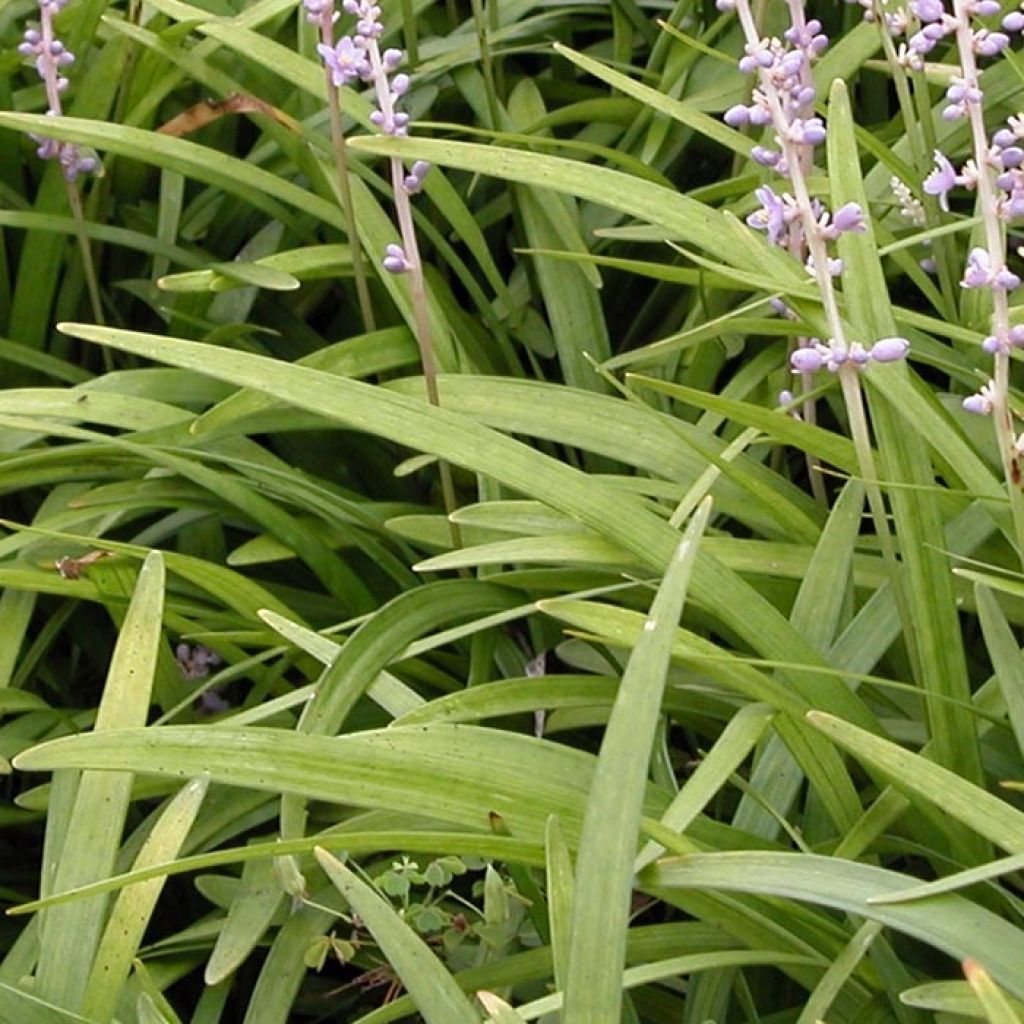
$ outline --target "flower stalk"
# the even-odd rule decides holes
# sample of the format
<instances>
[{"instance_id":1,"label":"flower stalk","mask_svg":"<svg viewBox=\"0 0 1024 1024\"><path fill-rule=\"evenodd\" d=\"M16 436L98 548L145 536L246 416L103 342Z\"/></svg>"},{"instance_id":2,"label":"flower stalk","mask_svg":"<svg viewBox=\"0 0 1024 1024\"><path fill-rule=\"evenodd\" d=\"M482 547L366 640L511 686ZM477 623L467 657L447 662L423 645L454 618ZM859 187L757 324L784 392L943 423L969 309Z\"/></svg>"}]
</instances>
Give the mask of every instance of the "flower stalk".
<instances>
[{"instance_id":1,"label":"flower stalk","mask_svg":"<svg viewBox=\"0 0 1024 1024\"><path fill-rule=\"evenodd\" d=\"M779 196L767 185L756 191L762 207L748 218L749 225L765 232L770 240L796 253L807 251L806 267L816 281L829 334L827 342L807 338L791 355L791 367L804 381L823 368L839 376L870 508L883 553L893 571L897 563L867 428L858 373L871 361L886 363L903 358L909 346L903 338L878 339L870 348L847 338L834 280L843 271L842 262L829 254L828 244L844 233L865 231L863 211L852 202L831 213L811 197L807 181L815 147L826 141L826 127L814 113L814 87L810 70L812 60L823 52L828 42L818 21L806 21L802 0L788 0L791 23L782 40L761 38L748 0L718 0L719 8L737 12L745 40L745 55L740 62L740 70L757 73L758 85L752 93L753 105L731 108L724 117L728 123L771 127L777 149L756 146L752 155L757 162L786 176L793 193Z\"/></svg>"},{"instance_id":2,"label":"flower stalk","mask_svg":"<svg viewBox=\"0 0 1024 1024\"><path fill-rule=\"evenodd\" d=\"M398 71L405 57L401 50L390 48L382 51L379 42L384 30L380 20L381 8L372 0L343 0L343 10L356 18L355 32L330 45L323 43L318 47L328 73L335 87L361 81L371 86L377 104L369 120L382 135L401 137L408 135L410 116L397 106L411 85L409 75ZM415 161L408 170L400 157L393 156L388 159L400 242L387 245L382 265L388 273L408 275L415 333L429 403L437 407L441 405L437 379L437 362L434 348L423 268L414 221L411 198L421 190L430 166L426 161ZM450 518L457 506L457 500L450 466L443 460L438 460L444 506ZM455 523L450 522L452 544L457 547L461 545L460 531ZM308 9L311 3L316 6L329 0L305 0Z\"/></svg>"},{"instance_id":3,"label":"flower stalk","mask_svg":"<svg viewBox=\"0 0 1024 1024\"><path fill-rule=\"evenodd\" d=\"M95 264L85 227L85 217L77 182L80 175L97 171L100 166L96 157L70 142L64 142L42 135L31 135L37 146L37 155L42 159L56 161L61 168L69 204L76 227L76 236L82 260L83 273L94 319L99 325L105 323ZM43 83L47 101L47 115L57 117L63 114L61 96L70 83L65 73L75 61L74 55L57 36L54 18L67 4L69 0L39 0L39 28L28 27L17 50L23 56L33 58L36 71Z\"/></svg>"},{"instance_id":4,"label":"flower stalk","mask_svg":"<svg viewBox=\"0 0 1024 1024\"><path fill-rule=\"evenodd\" d=\"M350 248L357 299L364 328L368 332L375 330L376 325L361 245L358 233L350 183L347 146L343 128L338 86L331 68L325 65L325 74L330 132L339 194ZM306 0L307 19L318 27L322 47L333 48L335 12L333 0Z\"/></svg>"},{"instance_id":5,"label":"flower stalk","mask_svg":"<svg viewBox=\"0 0 1024 1024\"><path fill-rule=\"evenodd\" d=\"M1024 345L1024 328L1011 325L1009 294L1021 286L1021 277L1007 266L1005 223L1024 216L1024 118L1013 117L989 138L984 115L984 97L977 59L997 56L1009 46L1011 33L1024 31L1024 12L1014 11L1002 18L1001 31L977 25L974 18L999 16L1002 6L995 0L953 0L949 11L942 0L911 0L911 9L924 26L910 39L912 48L927 54L941 40L952 36L959 65L946 92L947 105L942 112L945 120L967 119L972 155L959 171L939 149L934 152L935 168L923 182L924 191L936 197L944 210L948 210L949 195L957 186L976 191L976 207L982 223L983 245L974 246L969 252L960 287L985 291L991 298L990 332L982 346L993 358L993 374L990 383L963 401L965 410L991 416L1010 505L1018 554L1024 562L1024 496L1021 492L1021 460L1024 455L1024 435L1017 436L1009 400L1010 352Z\"/></svg>"}]
</instances>

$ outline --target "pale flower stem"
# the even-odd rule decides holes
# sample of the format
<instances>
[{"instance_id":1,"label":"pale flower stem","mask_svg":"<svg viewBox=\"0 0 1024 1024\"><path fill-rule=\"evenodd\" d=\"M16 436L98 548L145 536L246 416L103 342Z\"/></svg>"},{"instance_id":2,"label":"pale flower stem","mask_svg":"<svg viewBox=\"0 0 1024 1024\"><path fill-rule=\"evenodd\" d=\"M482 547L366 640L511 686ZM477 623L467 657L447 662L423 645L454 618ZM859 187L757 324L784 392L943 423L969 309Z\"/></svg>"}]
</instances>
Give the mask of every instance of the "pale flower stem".
<instances>
[{"instance_id":1,"label":"pale flower stem","mask_svg":"<svg viewBox=\"0 0 1024 1024\"><path fill-rule=\"evenodd\" d=\"M350 182L347 149L342 122L338 87L334 85L330 69L325 69L330 128L339 193L352 262L357 298L365 332L372 332L377 328L365 268L361 244L358 233ZM320 15L320 32L323 42L328 46L333 45L333 8L329 7Z\"/></svg>"},{"instance_id":2,"label":"pale flower stem","mask_svg":"<svg viewBox=\"0 0 1024 1024\"><path fill-rule=\"evenodd\" d=\"M818 503L827 508L828 504L828 495L824 480L821 473L821 462L814 454L806 453L805 458L812 495ZM801 407L801 415L804 421L812 426L817 424L817 405L814 400L804 397ZM810 390L810 381L814 375L801 373L802 389L805 393Z\"/></svg>"},{"instance_id":3,"label":"pale flower stem","mask_svg":"<svg viewBox=\"0 0 1024 1024\"><path fill-rule=\"evenodd\" d=\"M1009 354L1002 350L995 352L991 414L1010 504L1019 557L1024 565L1024 495L1021 490L1022 475L1021 457L1017 450L1009 401ZM987 250L993 269L1004 265L1006 260L1004 233L998 217L998 208L989 157L989 144L982 102L967 103L974 159L977 169L977 204L982 220ZM969 16L963 0L954 0L954 12L957 19L956 39L963 80L977 88L979 79L972 40ZM994 287L990 291L992 298L992 335L1003 340L1008 336L1010 327L1008 295L1004 288Z\"/></svg>"},{"instance_id":4,"label":"pale flower stem","mask_svg":"<svg viewBox=\"0 0 1024 1024\"><path fill-rule=\"evenodd\" d=\"M102 325L105 323L96 271L90 243L85 228L85 217L80 195L76 184L65 175L65 182L69 206L75 223L77 241L82 259L83 273L95 323ZM44 50L48 52L56 42L52 10L45 4L40 6L40 31ZM42 75L49 111L60 114L62 107L57 75L51 72Z\"/></svg>"},{"instance_id":5,"label":"pale flower stem","mask_svg":"<svg viewBox=\"0 0 1024 1024\"><path fill-rule=\"evenodd\" d=\"M90 242L85 229L85 218L80 194L76 185L72 182L65 181L68 199L76 227L76 235L81 257L84 277L94 320L98 325L104 325L106 321L103 312L98 280ZM104 362L108 369L113 369L110 353L104 352Z\"/></svg>"},{"instance_id":6,"label":"pale flower stem","mask_svg":"<svg viewBox=\"0 0 1024 1024\"><path fill-rule=\"evenodd\" d=\"M410 197L404 185L405 171L401 158L393 157L389 161L396 214L409 277L416 338L429 403L438 408L441 404L437 380L437 366L428 308L425 281ZM389 123L392 119L394 111L380 49L375 39L369 39L366 51L372 69L379 109ZM440 458L438 462L443 501L449 520L449 528L453 548L462 547L461 529L451 518L458 506L451 468L446 460Z\"/></svg>"},{"instance_id":7,"label":"pale flower stem","mask_svg":"<svg viewBox=\"0 0 1024 1024\"><path fill-rule=\"evenodd\" d=\"M775 87L768 74L761 72L759 78L770 108L781 151L789 169L788 175L800 213L803 232L814 267L815 279L818 287L831 336L837 345L845 346L846 340L833 283L828 267L827 249L820 236L812 208L810 194L802 168L800 150L786 138L786 119ZM752 15L748 0L737 0L736 8L747 44L756 45L760 40L760 36Z\"/></svg>"},{"instance_id":8,"label":"pale flower stem","mask_svg":"<svg viewBox=\"0 0 1024 1024\"><path fill-rule=\"evenodd\" d=\"M848 363L839 368L838 375L848 416L851 436L856 454L868 504L884 560L889 570L892 589L900 619L905 628L908 645L914 662L914 628L899 571L899 567L871 443L866 410L858 372L852 364Z\"/></svg>"},{"instance_id":9,"label":"pale flower stem","mask_svg":"<svg viewBox=\"0 0 1024 1024\"><path fill-rule=\"evenodd\" d=\"M813 263L815 277L832 340L837 347L847 351L848 344L838 305L837 295L829 268L827 249L817 224L798 147L788 139L786 118L775 86L767 72L759 72L762 90L767 98L782 155L788 165L788 175L800 214L804 237ZM848 362L839 371L844 400L864 478L869 507L895 593L900 591L899 570L885 506L874 465L862 396L856 368ZM760 41L760 35L751 13L748 0L737 0L736 8L747 43L755 47Z\"/></svg>"}]
</instances>

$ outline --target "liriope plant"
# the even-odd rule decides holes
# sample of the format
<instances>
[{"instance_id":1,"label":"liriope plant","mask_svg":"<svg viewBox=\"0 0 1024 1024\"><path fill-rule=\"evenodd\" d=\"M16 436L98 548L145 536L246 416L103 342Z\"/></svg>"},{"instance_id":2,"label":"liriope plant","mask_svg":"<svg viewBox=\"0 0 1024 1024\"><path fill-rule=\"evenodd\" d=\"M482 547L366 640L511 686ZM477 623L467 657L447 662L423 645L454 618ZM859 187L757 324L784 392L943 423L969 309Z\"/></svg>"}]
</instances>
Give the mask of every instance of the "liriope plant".
<instances>
[{"instance_id":1,"label":"liriope plant","mask_svg":"<svg viewBox=\"0 0 1024 1024\"><path fill-rule=\"evenodd\" d=\"M452 13L417 8L417 90L409 90L390 39L400 12L352 3L353 36L314 5L320 60L298 58L279 4L210 14L178 0L153 0L138 26L111 7L98 38L143 46L125 125L7 113L0 122L68 146L112 148L126 197L84 224L104 245L102 288L132 314L116 327L67 321L51 351L21 359L54 386L7 390L0 403L3 485L17 503L0 536L4 694L1 753L13 757L21 807L7 809L19 837L43 840L40 872L13 876L22 914L40 914L7 949L0 974L0 1017L96 1020L286 1020L569 1021L930 1019L934 1013L1019 1020L1021 937L1013 882L1024 840L1016 794L1023 729L1014 517L987 439L957 407L1002 335L949 303L940 274L950 250L964 253L965 275L1014 274L1012 251L976 256L972 222L934 216L965 170L925 167L930 133L952 159L965 140L941 113L975 94L929 95L929 82L962 67L962 15L990 68L978 81L987 103L1012 95L1013 68L993 10L867 2L868 26L826 4L678 5L658 35L643 6L588 13L489 6L452 30ZM454 334L469 366L531 366L533 379L471 373L433 378L422 343L381 303L378 330L363 333L358 303L338 304L335 277L356 272L349 255L315 243L322 227L364 239L367 262L420 290L415 305ZM478 484L473 505L433 507L417 456L444 460ZM189 273L164 276L161 297L122 270L114 247L131 244ZM68 337L118 352L131 371L88 380L71 360ZM591 390L558 377L609 337L615 343ZM156 131L152 83L162 113L209 119L191 140ZM348 115L379 130L343 138L354 207L332 165ZM401 131L421 88L442 124ZM996 204L1013 202L1008 166L990 167ZM63 231L65 224L1 211L0 222ZM523 236L560 239L560 251L521 253ZM940 279L917 263L926 241ZM985 159L1013 163L1005 139ZM201 100L187 74L226 102ZM777 405L796 379L799 402Z\"/></svg>"}]
</instances>

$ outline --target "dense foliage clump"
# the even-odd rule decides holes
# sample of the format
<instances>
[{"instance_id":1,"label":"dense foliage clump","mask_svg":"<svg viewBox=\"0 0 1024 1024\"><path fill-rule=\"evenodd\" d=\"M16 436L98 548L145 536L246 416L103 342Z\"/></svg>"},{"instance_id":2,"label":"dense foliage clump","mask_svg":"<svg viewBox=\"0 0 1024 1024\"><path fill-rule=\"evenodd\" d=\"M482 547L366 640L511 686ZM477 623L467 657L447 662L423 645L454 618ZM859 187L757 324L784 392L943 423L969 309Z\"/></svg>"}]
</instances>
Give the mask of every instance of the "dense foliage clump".
<instances>
[{"instance_id":1,"label":"dense foliage clump","mask_svg":"<svg viewBox=\"0 0 1024 1024\"><path fill-rule=\"evenodd\" d=\"M1024 342L1024 5L998 0L617 0L610 4L385 0L11 0L0 11L0 487L0 762L5 768L0 1023L201 1024L421 1020L429 1024L691 1024L1024 1021L1024 925L1017 872L1024 866L1023 443L1019 361Z\"/></svg>"}]
</instances>

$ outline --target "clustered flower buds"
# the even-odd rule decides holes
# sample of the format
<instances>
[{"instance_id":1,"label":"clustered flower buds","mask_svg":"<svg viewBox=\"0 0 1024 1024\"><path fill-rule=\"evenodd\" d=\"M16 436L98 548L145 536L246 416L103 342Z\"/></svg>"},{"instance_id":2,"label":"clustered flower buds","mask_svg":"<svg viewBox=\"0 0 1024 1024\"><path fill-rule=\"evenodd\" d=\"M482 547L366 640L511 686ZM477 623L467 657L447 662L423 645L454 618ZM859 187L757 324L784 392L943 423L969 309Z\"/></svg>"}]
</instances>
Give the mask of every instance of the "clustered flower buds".
<instances>
[{"instance_id":1,"label":"clustered flower buds","mask_svg":"<svg viewBox=\"0 0 1024 1024\"><path fill-rule=\"evenodd\" d=\"M69 0L39 0L40 23L38 28L27 28L17 51L22 55L34 58L35 68L44 85L48 103L47 116L58 116L62 115L61 94L70 85L64 71L74 63L74 56L55 35L54 18L67 4ZM32 134L38 145L37 153L40 158L58 161L67 180L72 183L79 174L95 171L99 162L94 156L83 153L78 146L44 136Z\"/></svg>"},{"instance_id":2,"label":"clustered flower buds","mask_svg":"<svg viewBox=\"0 0 1024 1024\"><path fill-rule=\"evenodd\" d=\"M995 199L995 215L1008 222L1024 217L1024 146L1020 145L1024 137L1024 117L1014 116L992 136L985 155L986 168L992 171L997 192ZM978 185L979 170L974 160L968 160L959 172L941 151L934 153L935 168L923 183L925 192L938 197L942 209L948 210L948 195L957 186L972 190Z\"/></svg>"},{"instance_id":3,"label":"clustered flower buds","mask_svg":"<svg viewBox=\"0 0 1024 1024\"><path fill-rule=\"evenodd\" d=\"M827 49L828 39L821 31L820 21L812 20L786 29L783 39L767 38L745 45L745 55L739 62L739 69L745 73L759 73L760 85L753 90L750 105L734 105L724 115L725 122L733 127L776 125L775 148L759 146L754 148L752 155L756 162L788 174L787 142L799 147L817 147L825 141L826 131L823 121L814 114L815 89L811 75L811 62Z\"/></svg>"},{"instance_id":4,"label":"clustered flower buds","mask_svg":"<svg viewBox=\"0 0 1024 1024\"><path fill-rule=\"evenodd\" d=\"M404 58L402 50L391 48L381 51L379 41L385 30L381 21L381 7L372 0L343 0L342 9L356 18L353 34L342 37L335 43L320 42L318 49L335 87L361 82L372 85L377 106L370 115L370 122L384 135L403 137L409 133L410 115L397 109L398 102L411 85L409 75L397 71ZM430 167L429 163L418 159L406 173L399 160L392 159L397 204L403 220L403 198L419 192ZM390 273L406 273L415 267L413 246L403 233L404 245L392 244L387 246L382 264ZM333 17L333 0L304 0L308 20L323 24L324 19ZM405 228L411 231L411 222Z\"/></svg>"},{"instance_id":5,"label":"clustered flower buds","mask_svg":"<svg viewBox=\"0 0 1024 1024\"><path fill-rule=\"evenodd\" d=\"M793 191L778 193L767 184L754 191L760 206L746 218L749 226L764 233L770 242L805 260L806 269L817 281L834 336L826 344L815 338L803 339L790 360L793 371L806 376L824 368L836 373L844 366L861 368L872 361L883 363L902 359L910 346L904 338L885 338L868 348L857 342L850 344L844 339L831 279L843 273L843 261L830 255L827 247L847 232L860 233L866 231L865 213L856 202L848 202L832 213L808 192L807 177L813 163L813 150L827 139L826 125L815 113L815 90L811 65L829 45L819 20L805 18L801 0L788 3L791 23L780 38L759 38L748 0L717 0L718 10L738 12L746 41L739 70L757 75L758 81L751 94L751 103L732 106L723 117L732 127L772 128L774 146L755 146L751 155L756 162L788 178Z\"/></svg>"},{"instance_id":6,"label":"clustered flower buds","mask_svg":"<svg viewBox=\"0 0 1024 1024\"><path fill-rule=\"evenodd\" d=\"M903 337L889 337L878 341L868 350L860 342L838 343L832 339L825 343L813 338L804 346L793 352L790 358L791 367L794 373L800 374L813 373L825 368L828 372L837 373L844 365L851 365L858 369L864 368L869 362L888 363L902 360L909 349L909 343Z\"/></svg>"},{"instance_id":7,"label":"clustered flower buds","mask_svg":"<svg viewBox=\"0 0 1024 1024\"><path fill-rule=\"evenodd\" d=\"M910 0L909 7L884 15L886 29L895 38L902 38L898 51L900 63L914 70L923 70L925 60L943 40L957 31L964 19L997 17L1001 12L1001 4L996 0L964 0L949 11L942 0ZM992 29L982 26L970 26L969 44L972 54L983 57L996 57L1010 45L1010 34L1024 31L1024 11L1017 10L1002 18L1000 29ZM953 119L964 115L968 104L980 102L980 96L971 82L953 78L947 94L950 104L944 115ZM863 7L865 20L875 21L875 0L846 0Z\"/></svg>"},{"instance_id":8,"label":"clustered flower buds","mask_svg":"<svg viewBox=\"0 0 1024 1024\"><path fill-rule=\"evenodd\" d=\"M1019 9L1002 16L1001 31L976 24L974 18L997 18L1003 11L998 0L951 0L948 8L944 0L911 0L908 11L922 26L911 34L907 46L919 61L947 37L953 37L958 64L949 82L942 116L948 120L968 119L974 154L958 170L946 154L937 150L934 154L935 169L922 182L924 193L937 197L942 210L949 211L949 195L957 186L975 192L984 230L984 244L970 248L960 284L965 289L988 289L992 298L992 328L981 347L997 359L996 380L962 402L967 411L986 415L1005 403L1006 359L1013 348L1024 347L1024 328L1010 325L1008 294L1021 286L1021 277L1007 265L1004 228L1000 225L1024 217L1024 116L1012 117L989 138L984 119L984 98L977 58L998 56L1010 45L1010 34L1024 31L1024 10Z\"/></svg>"}]
</instances>

